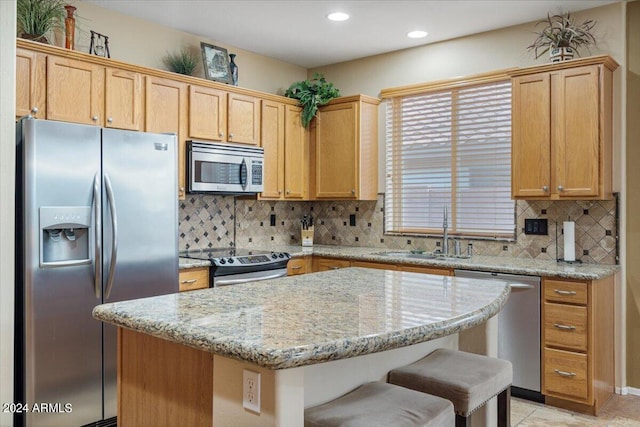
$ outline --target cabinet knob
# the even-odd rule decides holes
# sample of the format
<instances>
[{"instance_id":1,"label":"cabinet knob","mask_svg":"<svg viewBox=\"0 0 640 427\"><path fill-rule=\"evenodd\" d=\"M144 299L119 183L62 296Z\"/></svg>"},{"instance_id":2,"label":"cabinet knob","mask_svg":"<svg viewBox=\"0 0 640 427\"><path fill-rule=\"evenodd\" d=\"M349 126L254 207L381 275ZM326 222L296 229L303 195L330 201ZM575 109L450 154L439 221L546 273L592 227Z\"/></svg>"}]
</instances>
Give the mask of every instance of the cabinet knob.
<instances>
[{"instance_id":1,"label":"cabinet knob","mask_svg":"<svg viewBox=\"0 0 640 427\"><path fill-rule=\"evenodd\" d=\"M355 195L356 191L355 189L352 189L351 192L352 195Z\"/></svg>"},{"instance_id":2,"label":"cabinet knob","mask_svg":"<svg viewBox=\"0 0 640 427\"><path fill-rule=\"evenodd\" d=\"M282 192L282 190L278 190L278 194L281 194Z\"/></svg>"},{"instance_id":3,"label":"cabinet knob","mask_svg":"<svg viewBox=\"0 0 640 427\"><path fill-rule=\"evenodd\" d=\"M221 139L224 135L224 132L219 132L219 136Z\"/></svg>"},{"instance_id":4,"label":"cabinet knob","mask_svg":"<svg viewBox=\"0 0 640 427\"><path fill-rule=\"evenodd\" d=\"M93 122L97 122L98 120L98 116L96 115L91 118L91 119Z\"/></svg>"},{"instance_id":5,"label":"cabinet knob","mask_svg":"<svg viewBox=\"0 0 640 427\"><path fill-rule=\"evenodd\" d=\"M557 188L559 192L560 192L564 191L564 187L562 185L558 185L558 186Z\"/></svg>"},{"instance_id":6,"label":"cabinet knob","mask_svg":"<svg viewBox=\"0 0 640 427\"><path fill-rule=\"evenodd\" d=\"M289 195L291 193L290 190L286 190L286 194Z\"/></svg>"},{"instance_id":7,"label":"cabinet knob","mask_svg":"<svg viewBox=\"0 0 640 427\"><path fill-rule=\"evenodd\" d=\"M549 189L547 185L546 185L542 187L543 192L545 192L545 193L549 191Z\"/></svg>"},{"instance_id":8,"label":"cabinet knob","mask_svg":"<svg viewBox=\"0 0 640 427\"><path fill-rule=\"evenodd\" d=\"M31 110L31 112L34 116L35 115L38 113L39 109L37 107L33 107Z\"/></svg>"},{"instance_id":9,"label":"cabinet knob","mask_svg":"<svg viewBox=\"0 0 640 427\"><path fill-rule=\"evenodd\" d=\"M229 136L230 139L233 138L234 134L232 133L230 133Z\"/></svg>"},{"instance_id":10,"label":"cabinet knob","mask_svg":"<svg viewBox=\"0 0 640 427\"><path fill-rule=\"evenodd\" d=\"M184 191L185 193L185 187L181 187L180 186L179 191L183 193Z\"/></svg>"},{"instance_id":11,"label":"cabinet knob","mask_svg":"<svg viewBox=\"0 0 640 427\"><path fill-rule=\"evenodd\" d=\"M109 117L107 120L107 121L110 125L113 121L112 117Z\"/></svg>"}]
</instances>

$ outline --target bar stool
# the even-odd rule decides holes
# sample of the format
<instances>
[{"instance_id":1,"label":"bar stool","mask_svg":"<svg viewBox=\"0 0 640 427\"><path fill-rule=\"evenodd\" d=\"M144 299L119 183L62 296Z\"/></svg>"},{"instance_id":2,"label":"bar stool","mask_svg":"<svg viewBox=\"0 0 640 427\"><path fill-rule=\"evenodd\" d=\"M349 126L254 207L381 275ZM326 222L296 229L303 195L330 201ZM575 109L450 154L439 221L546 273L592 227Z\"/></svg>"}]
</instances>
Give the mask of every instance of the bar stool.
<instances>
[{"instance_id":1,"label":"bar stool","mask_svg":"<svg viewBox=\"0 0 640 427\"><path fill-rule=\"evenodd\" d=\"M510 389L512 381L512 366L510 362L496 358L448 349L438 349L422 359L412 364L390 371L388 381L393 384L445 398L453 403L456 415L456 427L467 426L469 415L482 406L493 397L498 396L498 427L506 427L510 425Z\"/></svg>"},{"instance_id":2,"label":"bar stool","mask_svg":"<svg viewBox=\"0 0 640 427\"><path fill-rule=\"evenodd\" d=\"M433 427L452 427L455 417L452 403L447 400L383 382L376 381L365 384L350 392L330 402L310 408L305 409L304 420L304 427Z\"/></svg>"}]
</instances>

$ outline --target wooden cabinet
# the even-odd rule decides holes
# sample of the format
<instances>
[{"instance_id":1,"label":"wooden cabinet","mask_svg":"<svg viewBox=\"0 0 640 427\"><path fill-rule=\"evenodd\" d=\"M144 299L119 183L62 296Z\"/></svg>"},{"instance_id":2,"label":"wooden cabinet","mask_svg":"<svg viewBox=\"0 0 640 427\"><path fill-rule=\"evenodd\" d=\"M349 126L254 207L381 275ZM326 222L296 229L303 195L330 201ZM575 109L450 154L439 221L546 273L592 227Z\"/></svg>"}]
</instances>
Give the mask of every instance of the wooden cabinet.
<instances>
[{"instance_id":1,"label":"wooden cabinet","mask_svg":"<svg viewBox=\"0 0 640 427\"><path fill-rule=\"evenodd\" d=\"M27 115L31 115L37 118L46 118L46 55L23 49L18 48L16 52L16 119Z\"/></svg>"},{"instance_id":2,"label":"wooden cabinet","mask_svg":"<svg viewBox=\"0 0 640 427\"><path fill-rule=\"evenodd\" d=\"M315 272L334 270L343 268L347 268L351 266L351 261L342 259L338 259L322 257L318 257L314 256L312 260L312 271Z\"/></svg>"},{"instance_id":3,"label":"wooden cabinet","mask_svg":"<svg viewBox=\"0 0 640 427\"><path fill-rule=\"evenodd\" d=\"M453 276L453 270L449 268L430 266L423 266L405 265L401 265L397 268L401 271L411 272L418 273L439 275L446 276Z\"/></svg>"},{"instance_id":4,"label":"wooden cabinet","mask_svg":"<svg viewBox=\"0 0 640 427\"><path fill-rule=\"evenodd\" d=\"M612 74L618 65L609 56L599 56L553 64L512 71L512 198L517 199L610 199L612 194Z\"/></svg>"},{"instance_id":5,"label":"wooden cabinet","mask_svg":"<svg viewBox=\"0 0 640 427\"><path fill-rule=\"evenodd\" d=\"M78 60L48 55L47 59L46 118L50 120L55 120L100 126L104 123L104 82L105 70L102 66Z\"/></svg>"},{"instance_id":6,"label":"wooden cabinet","mask_svg":"<svg viewBox=\"0 0 640 427\"><path fill-rule=\"evenodd\" d=\"M228 136L227 140L230 142L257 145L260 143L260 99L252 96L234 93L228 93L228 100L227 114L228 118Z\"/></svg>"},{"instance_id":7,"label":"wooden cabinet","mask_svg":"<svg viewBox=\"0 0 640 427\"><path fill-rule=\"evenodd\" d=\"M312 163L315 172L313 186L315 199L341 199L376 200L378 187L378 127L377 123L379 99L359 95L352 97L339 98L320 108L315 122L312 143L315 147Z\"/></svg>"},{"instance_id":8,"label":"wooden cabinet","mask_svg":"<svg viewBox=\"0 0 640 427\"><path fill-rule=\"evenodd\" d=\"M227 93L221 90L193 85L189 86L189 137L196 139L201 139L215 141L224 141L226 136L227 121L226 114Z\"/></svg>"},{"instance_id":9,"label":"wooden cabinet","mask_svg":"<svg viewBox=\"0 0 640 427\"><path fill-rule=\"evenodd\" d=\"M309 255L301 258L294 258L289 261L287 265L287 274L288 276L305 274L310 272L310 264L311 264Z\"/></svg>"},{"instance_id":10,"label":"wooden cabinet","mask_svg":"<svg viewBox=\"0 0 640 427\"><path fill-rule=\"evenodd\" d=\"M261 144L264 149L264 190L260 195L260 199L281 200L306 200L308 196L308 147L306 139L306 133L301 123L301 109L295 106L281 104L277 102L262 100L262 109Z\"/></svg>"},{"instance_id":11,"label":"wooden cabinet","mask_svg":"<svg viewBox=\"0 0 640 427\"><path fill-rule=\"evenodd\" d=\"M398 266L395 264L380 263L376 262L358 261L352 261L351 264L352 267L356 267L369 268L387 270L397 270Z\"/></svg>"},{"instance_id":12,"label":"wooden cabinet","mask_svg":"<svg viewBox=\"0 0 640 427\"><path fill-rule=\"evenodd\" d=\"M196 268L192 268L179 271L179 292L200 289L204 289L209 287L209 268L205 267L200 267Z\"/></svg>"},{"instance_id":13,"label":"wooden cabinet","mask_svg":"<svg viewBox=\"0 0 640 427\"><path fill-rule=\"evenodd\" d=\"M542 364L542 391L548 404L595 415L613 392L614 376L614 294L613 276L605 279L590 281L578 281L548 278L543 278L542 326L543 359Z\"/></svg>"},{"instance_id":14,"label":"wooden cabinet","mask_svg":"<svg viewBox=\"0 0 640 427\"><path fill-rule=\"evenodd\" d=\"M142 76L138 73L124 70L109 68L105 68L105 120L103 125L109 128L113 128L137 131L143 130L143 95Z\"/></svg>"},{"instance_id":15,"label":"wooden cabinet","mask_svg":"<svg viewBox=\"0 0 640 427\"><path fill-rule=\"evenodd\" d=\"M186 84L168 79L146 76L145 91L145 130L149 132L164 133L176 133L178 138L178 191L180 199L184 199L186 192L185 156L186 152L184 135L187 121L187 88Z\"/></svg>"}]
</instances>

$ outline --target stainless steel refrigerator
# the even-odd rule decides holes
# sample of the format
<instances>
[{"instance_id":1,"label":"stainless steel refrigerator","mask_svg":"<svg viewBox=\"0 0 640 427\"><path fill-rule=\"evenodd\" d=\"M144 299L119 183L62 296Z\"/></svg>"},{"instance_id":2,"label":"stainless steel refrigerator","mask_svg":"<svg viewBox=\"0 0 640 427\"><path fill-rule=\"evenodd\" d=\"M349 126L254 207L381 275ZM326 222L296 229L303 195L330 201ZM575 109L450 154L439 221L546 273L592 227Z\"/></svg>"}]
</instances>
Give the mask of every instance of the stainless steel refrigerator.
<instances>
[{"instance_id":1,"label":"stainless steel refrigerator","mask_svg":"<svg viewBox=\"0 0 640 427\"><path fill-rule=\"evenodd\" d=\"M116 329L92 318L91 311L97 304L178 292L177 144L175 135L135 132L27 118L17 123L16 242L16 343L15 400L27 405L28 412L16 415L16 425L39 426L79 426L89 424L108 425L116 415Z\"/></svg>"}]
</instances>

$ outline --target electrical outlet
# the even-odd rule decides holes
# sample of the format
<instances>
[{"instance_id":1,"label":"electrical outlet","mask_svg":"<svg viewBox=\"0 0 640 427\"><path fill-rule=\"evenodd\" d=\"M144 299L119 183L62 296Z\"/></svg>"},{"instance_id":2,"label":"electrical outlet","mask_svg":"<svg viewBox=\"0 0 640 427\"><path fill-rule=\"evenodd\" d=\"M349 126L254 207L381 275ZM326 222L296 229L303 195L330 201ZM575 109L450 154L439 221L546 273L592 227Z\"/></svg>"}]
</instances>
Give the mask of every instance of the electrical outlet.
<instances>
[{"instance_id":1,"label":"electrical outlet","mask_svg":"<svg viewBox=\"0 0 640 427\"><path fill-rule=\"evenodd\" d=\"M259 414L260 412L260 380L261 374L257 372L244 369L243 372L243 406L244 408Z\"/></svg>"},{"instance_id":2,"label":"electrical outlet","mask_svg":"<svg viewBox=\"0 0 640 427\"><path fill-rule=\"evenodd\" d=\"M271 214L270 217L270 226L276 226L276 216L275 214Z\"/></svg>"},{"instance_id":3,"label":"electrical outlet","mask_svg":"<svg viewBox=\"0 0 640 427\"><path fill-rule=\"evenodd\" d=\"M351 227L356 226L356 215L354 214L350 214L349 217L349 221Z\"/></svg>"}]
</instances>

